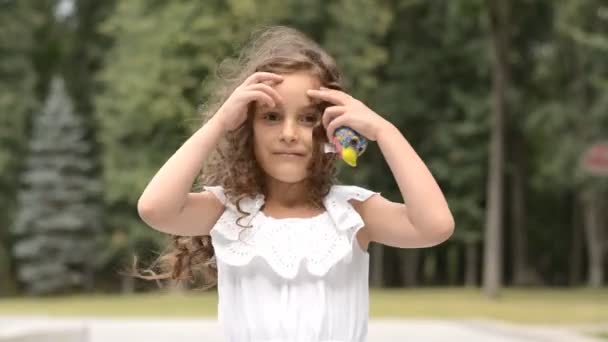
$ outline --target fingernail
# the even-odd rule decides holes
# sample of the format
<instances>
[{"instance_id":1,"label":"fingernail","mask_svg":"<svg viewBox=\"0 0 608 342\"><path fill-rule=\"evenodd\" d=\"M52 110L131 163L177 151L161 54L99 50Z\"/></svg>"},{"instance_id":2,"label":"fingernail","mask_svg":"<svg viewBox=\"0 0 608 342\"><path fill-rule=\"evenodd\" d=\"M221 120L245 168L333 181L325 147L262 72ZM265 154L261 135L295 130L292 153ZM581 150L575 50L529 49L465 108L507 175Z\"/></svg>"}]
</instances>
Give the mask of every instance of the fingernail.
<instances>
[{"instance_id":1,"label":"fingernail","mask_svg":"<svg viewBox=\"0 0 608 342\"><path fill-rule=\"evenodd\" d=\"M323 90L327 90L330 89L322 86L321 86L320 89Z\"/></svg>"}]
</instances>

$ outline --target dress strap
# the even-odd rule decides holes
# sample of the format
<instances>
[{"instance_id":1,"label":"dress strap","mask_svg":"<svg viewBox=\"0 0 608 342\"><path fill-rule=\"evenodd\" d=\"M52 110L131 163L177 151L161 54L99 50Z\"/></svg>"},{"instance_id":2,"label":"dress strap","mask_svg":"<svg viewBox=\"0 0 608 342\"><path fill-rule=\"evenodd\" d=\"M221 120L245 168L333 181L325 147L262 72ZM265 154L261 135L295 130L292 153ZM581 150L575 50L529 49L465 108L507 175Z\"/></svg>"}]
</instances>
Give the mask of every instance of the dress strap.
<instances>
[{"instance_id":1,"label":"dress strap","mask_svg":"<svg viewBox=\"0 0 608 342\"><path fill-rule=\"evenodd\" d=\"M264 194L258 194L254 197L247 197L243 198L240 202L240 209L250 214L242 219L241 223L245 225L250 225L251 221L261 209L264 203ZM228 210L227 211L232 215L226 215L229 216L239 217L243 215L238 211L236 204L229 200L225 193L223 186L203 186L203 189L212 193L213 193Z\"/></svg>"},{"instance_id":2,"label":"dress strap","mask_svg":"<svg viewBox=\"0 0 608 342\"><path fill-rule=\"evenodd\" d=\"M325 198L324 203L327 210L339 230L346 231L357 231L365 225L361 217L349 201L352 199L359 201L365 201L375 194L382 194L379 192L375 192L358 186L348 185L337 185L333 186L329 195Z\"/></svg>"},{"instance_id":3,"label":"dress strap","mask_svg":"<svg viewBox=\"0 0 608 342\"><path fill-rule=\"evenodd\" d=\"M224 190L222 186L203 186L204 190L212 193L219 199L221 203L225 205L226 203L226 197L224 193Z\"/></svg>"}]
</instances>

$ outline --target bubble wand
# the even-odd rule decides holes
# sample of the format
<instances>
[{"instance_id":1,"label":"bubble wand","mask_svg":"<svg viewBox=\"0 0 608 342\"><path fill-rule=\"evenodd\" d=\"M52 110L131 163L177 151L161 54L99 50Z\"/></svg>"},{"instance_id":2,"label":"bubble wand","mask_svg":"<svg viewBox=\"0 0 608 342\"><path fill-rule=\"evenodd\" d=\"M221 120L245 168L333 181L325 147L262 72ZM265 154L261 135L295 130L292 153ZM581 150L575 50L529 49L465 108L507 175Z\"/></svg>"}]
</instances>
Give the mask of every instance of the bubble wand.
<instances>
[{"instance_id":1,"label":"bubble wand","mask_svg":"<svg viewBox=\"0 0 608 342\"><path fill-rule=\"evenodd\" d=\"M324 148L324 153L335 153L347 164L352 167L356 167L358 157L362 155L367 148L368 140L363 136L351 128L342 125L341 127L337 128L332 139L331 143L325 143Z\"/></svg>"},{"instance_id":2,"label":"bubble wand","mask_svg":"<svg viewBox=\"0 0 608 342\"><path fill-rule=\"evenodd\" d=\"M362 135L356 131L346 126L341 126L336 129L330 142L324 144L324 153L335 153L348 165L352 167L357 167L357 158L364 153L368 145L368 140ZM320 105L321 113L323 113L326 108L332 104L326 101L322 101ZM334 85L329 87L330 89L341 90L341 87Z\"/></svg>"}]
</instances>

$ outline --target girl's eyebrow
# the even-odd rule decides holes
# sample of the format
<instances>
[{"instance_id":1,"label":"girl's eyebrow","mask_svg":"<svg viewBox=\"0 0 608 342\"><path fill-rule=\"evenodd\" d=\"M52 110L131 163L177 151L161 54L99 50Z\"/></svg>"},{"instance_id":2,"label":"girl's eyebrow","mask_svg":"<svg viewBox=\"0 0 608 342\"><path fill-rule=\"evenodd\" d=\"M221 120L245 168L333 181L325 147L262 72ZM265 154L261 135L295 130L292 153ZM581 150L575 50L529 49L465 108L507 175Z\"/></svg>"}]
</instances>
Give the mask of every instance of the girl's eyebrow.
<instances>
[{"instance_id":1,"label":"girl's eyebrow","mask_svg":"<svg viewBox=\"0 0 608 342\"><path fill-rule=\"evenodd\" d=\"M297 109L299 110L314 109L315 109L319 108L321 104L313 103L310 104L301 107ZM284 108L283 104L279 103L276 106L276 108L284 109ZM265 110L269 110L268 108Z\"/></svg>"}]
</instances>

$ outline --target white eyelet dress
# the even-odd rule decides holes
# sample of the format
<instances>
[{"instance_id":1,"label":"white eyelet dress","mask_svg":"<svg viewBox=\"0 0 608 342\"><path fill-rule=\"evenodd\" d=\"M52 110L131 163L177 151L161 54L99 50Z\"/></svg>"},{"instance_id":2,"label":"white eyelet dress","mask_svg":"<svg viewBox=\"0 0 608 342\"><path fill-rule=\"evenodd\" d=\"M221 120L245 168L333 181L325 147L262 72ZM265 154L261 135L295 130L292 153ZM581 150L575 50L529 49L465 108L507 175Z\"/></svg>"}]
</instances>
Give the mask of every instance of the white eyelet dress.
<instances>
[{"instance_id":1,"label":"white eyelet dress","mask_svg":"<svg viewBox=\"0 0 608 342\"><path fill-rule=\"evenodd\" d=\"M264 202L264 196L259 194L254 198L247 198L241 201L241 208L251 214L238 222L252 228L243 228L235 224L239 215L234 204L226 201L222 186L207 186L203 188L215 194L226 207L224 212L210 232L216 255L218 271L218 319L228 342L366 342L368 327L369 303L368 273L369 269L369 254L361 248L356 239L356 232L364 226L363 220L348 200L364 201L376 193L357 186L335 185L324 199L325 212L312 218L290 218L278 219L267 216L260 210Z\"/></svg>"}]
</instances>

